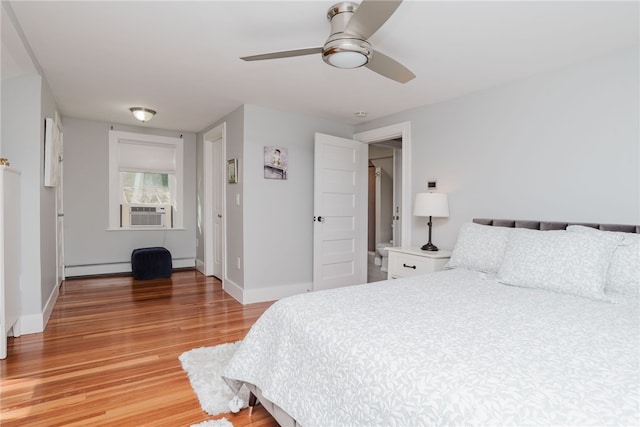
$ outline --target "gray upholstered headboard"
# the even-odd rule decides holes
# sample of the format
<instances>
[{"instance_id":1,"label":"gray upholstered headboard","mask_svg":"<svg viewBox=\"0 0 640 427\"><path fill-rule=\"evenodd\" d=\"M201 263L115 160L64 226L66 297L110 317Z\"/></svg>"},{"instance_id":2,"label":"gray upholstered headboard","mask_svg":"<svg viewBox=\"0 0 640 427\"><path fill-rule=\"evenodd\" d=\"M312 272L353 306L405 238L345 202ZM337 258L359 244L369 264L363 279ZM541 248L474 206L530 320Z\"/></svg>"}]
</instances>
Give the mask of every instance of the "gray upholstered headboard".
<instances>
[{"instance_id":1,"label":"gray upholstered headboard","mask_svg":"<svg viewBox=\"0 0 640 427\"><path fill-rule=\"evenodd\" d=\"M566 222L544 221L512 220L475 218L472 222L479 224L485 225L518 228L524 228L542 230L563 230L570 225L580 225L595 228L604 231L613 231L635 233L640 233L640 225L601 224L593 223L572 223Z\"/></svg>"}]
</instances>

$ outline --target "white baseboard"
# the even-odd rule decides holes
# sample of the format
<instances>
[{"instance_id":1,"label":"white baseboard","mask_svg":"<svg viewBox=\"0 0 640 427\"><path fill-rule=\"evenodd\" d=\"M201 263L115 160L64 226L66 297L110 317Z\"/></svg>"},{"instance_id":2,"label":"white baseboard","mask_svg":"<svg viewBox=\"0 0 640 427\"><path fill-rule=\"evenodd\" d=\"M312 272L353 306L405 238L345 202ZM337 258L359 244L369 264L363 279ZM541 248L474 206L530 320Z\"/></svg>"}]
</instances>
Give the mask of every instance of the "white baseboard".
<instances>
[{"instance_id":1,"label":"white baseboard","mask_svg":"<svg viewBox=\"0 0 640 427\"><path fill-rule=\"evenodd\" d=\"M39 313L20 316L19 323L19 334L22 335L35 333L39 333L44 331L52 313L59 294L59 284L55 285L45 305L42 313ZM16 336L15 330L13 336Z\"/></svg>"},{"instance_id":2,"label":"white baseboard","mask_svg":"<svg viewBox=\"0 0 640 427\"><path fill-rule=\"evenodd\" d=\"M24 335L29 334L44 332L43 313L37 313L35 314L25 315L21 315L19 322L20 322L20 335Z\"/></svg>"},{"instance_id":3,"label":"white baseboard","mask_svg":"<svg viewBox=\"0 0 640 427\"><path fill-rule=\"evenodd\" d=\"M243 289L233 281L229 279L225 278L222 286L224 291L238 301L238 302L243 303Z\"/></svg>"},{"instance_id":4,"label":"white baseboard","mask_svg":"<svg viewBox=\"0 0 640 427\"><path fill-rule=\"evenodd\" d=\"M43 319L42 326L44 331L47 325L53 310L58 298L59 293L60 283L57 283L54 287L47 301L43 310Z\"/></svg>"},{"instance_id":5,"label":"white baseboard","mask_svg":"<svg viewBox=\"0 0 640 427\"><path fill-rule=\"evenodd\" d=\"M265 288L251 289L245 290L229 279L225 279L223 287L226 293L227 293L242 304L250 304L254 303L278 300L290 296L310 291L312 288L312 283L304 283L298 284L277 286Z\"/></svg>"},{"instance_id":6,"label":"white baseboard","mask_svg":"<svg viewBox=\"0 0 640 427\"><path fill-rule=\"evenodd\" d=\"M204 261L200 260L201 259L196 259L195 262L195 266L196 270L200 272L201 274L206 275L205 272L205 266Z\"/></svg>"},{"instance_id":7,"label":"white baseboard","mask_svg":"<svg viewBox=\"0 0 640 427\"><path fill-rule=\"evenodd\" d=\"M131 262L123 262L121 263L97 264L88 265L70 266L65 266L65 277L67 278L72 277L98 275L122 273L131 273ZM179 259L172 259L172 264L173 268L193 268L195 264L195 260L192 258L183 258Z\"/></svg>"}]
</instances>

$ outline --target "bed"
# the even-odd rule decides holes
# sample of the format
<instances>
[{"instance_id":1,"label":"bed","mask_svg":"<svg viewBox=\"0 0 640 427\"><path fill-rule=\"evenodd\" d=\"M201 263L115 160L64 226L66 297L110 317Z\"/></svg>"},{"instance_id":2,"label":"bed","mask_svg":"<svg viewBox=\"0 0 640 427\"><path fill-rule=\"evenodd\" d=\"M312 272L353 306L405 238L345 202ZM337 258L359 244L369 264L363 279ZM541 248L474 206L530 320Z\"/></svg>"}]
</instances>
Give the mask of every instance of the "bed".
<instances>
[{"instance_id":1,"label":"bed","mask_svg":"<svg viewBox=\"0 0 640 427\"><path fill-rule=\"evenodd\" d=\"M390 425L640 425L640 298L640 227L636 226L477 219L462 226L450 260L444 272L298 295L278 301L257 320L225 369L223 377L236 392L245 384L282 426Z\"/></svg>"}]
</instances>

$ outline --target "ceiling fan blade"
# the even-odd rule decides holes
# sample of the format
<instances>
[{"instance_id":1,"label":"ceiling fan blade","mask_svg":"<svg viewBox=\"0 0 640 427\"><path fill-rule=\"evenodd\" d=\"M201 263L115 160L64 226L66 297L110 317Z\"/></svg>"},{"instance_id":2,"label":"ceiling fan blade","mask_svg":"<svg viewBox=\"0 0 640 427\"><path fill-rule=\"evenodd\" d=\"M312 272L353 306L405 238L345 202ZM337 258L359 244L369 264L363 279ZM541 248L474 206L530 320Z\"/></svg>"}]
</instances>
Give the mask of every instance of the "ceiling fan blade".
<instances>
[{"instance_id":1,"label":"ceiling fan blade","mask_svg":"<svg viewBox=\"0 0 640 427\"><path fill-rule=\"evenodd\" d=\"M344 31L351 34L355 34L367 39L375 33L389 18L393 14L403 0L363 0L349 21Z\"/></svg>"},{"instance_id":2,"label":"ceiling fan blade","mask_svg":"<svg viewBox=\"0 0 640 427\"><path fill-rule=\"evenodd\" d=\"M398 62L391 58L379 52L374 50L370 61L365 66L374 72L403 84L415 78L415 74Z\"/></svg>"},{"instance_id":3,"label":"ceiling fan blade","mask_svg":"<svg viewBox=\"0 0 640 427\"><path fill-rule=\"evenodd\" d=\"M240 59L247 61L265 60L292 57L308 55L315 54L321 54L324 48L320 47L315 47L313 48L307 48L294 50L275 52L264 54L242 57Z\"/></svg>"}]
</instances>

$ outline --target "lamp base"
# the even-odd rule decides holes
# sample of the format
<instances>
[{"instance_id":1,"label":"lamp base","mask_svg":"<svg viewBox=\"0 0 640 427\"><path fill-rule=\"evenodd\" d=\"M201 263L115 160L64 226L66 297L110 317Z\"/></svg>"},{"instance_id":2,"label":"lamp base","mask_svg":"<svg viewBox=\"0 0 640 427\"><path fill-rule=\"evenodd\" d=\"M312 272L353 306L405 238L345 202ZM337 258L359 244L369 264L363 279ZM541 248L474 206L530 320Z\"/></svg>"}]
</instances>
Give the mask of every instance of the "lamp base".
<instances>
[{"instance_id":1,"label":"lamp base","mask_svg":"<svg viewBox=\"0 0 640 427\"><path fill-rule=\"evenodd\" d=\"M430 242L421 247L421 250L428 251L438 251L439 249L435 245Z\"/></svg>"}]
</instances>

